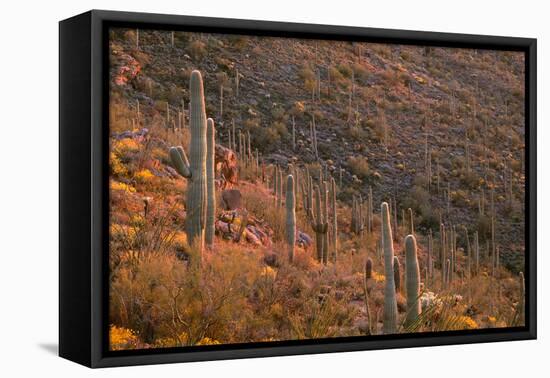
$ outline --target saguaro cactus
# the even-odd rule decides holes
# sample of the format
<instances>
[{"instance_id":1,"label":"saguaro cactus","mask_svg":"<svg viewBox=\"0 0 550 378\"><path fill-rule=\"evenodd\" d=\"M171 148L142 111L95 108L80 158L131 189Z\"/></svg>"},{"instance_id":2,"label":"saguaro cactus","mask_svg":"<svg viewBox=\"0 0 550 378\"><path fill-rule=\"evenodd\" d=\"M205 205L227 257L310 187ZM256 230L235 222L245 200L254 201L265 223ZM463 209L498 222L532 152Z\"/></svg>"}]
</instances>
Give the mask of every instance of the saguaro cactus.
<instances>
[{"instance_id":1,"label":"saguaro cactus","mask_svg":"<svg viewBox=\"0 0 550 378\"><path fill-rule=\"evenodd\" d=\"M322 207L323 215L324 219L327 224L327 231L323 235L324 239L323 244L323 249L322 260L325 265L327 265L328 261L329 237L328 227L329 217L329 197L328 193L327 182L323 181L321 185Z\"/></svg>"},{"instance_id":2,"label":"saguaro cactus","mask_svg":"<svg viewBox=\"0 0 550 378\"><path fill-rule=\"evenodd\" d=\"M446 265L445 265L447 260L446 247L446 235L445 226L442 222L440 225L440 242L439 247L441 271L441 278L442 286L445 286L446 282Z\"/></svg>"},{"instance_id":3,"label":"saguaro cactus","mask_svg":"<svg viewBox=\"0 0 550 378\"><path fill-rule=\"evenodd\" d=\"M397 256L394 256L393 264L394 276L395 288L396 292L400 292L401 288L401 268L399 260Z\"/></svg>"},{"instance_id":4,"label":"saguaro cactus","mask_svg":"<svg viewBox=\"0 0 550 378\"><path fill-rule=\"evenodd\" d=\"M288 248L288 252L289 262L293 263L295 249L296 233L296 216L295 209L296 201L294 179L292 175L287 175L286 192L286 199L285 203L286 209L286 232Z\"/></svg>"},{"instance_id":5,"label":"saguaro cactus","mask_svg":"<svg viewBox=\"0 0 550 378\"><path fill-rule=\"evenodd\" d=\"M417 254L417 246L415 237L413 235L409 235L405 238L406 278L407 311L404 325L407 326L406 327L414 323L420 314L421 310L421 306L419 298L420 292L420 273Z\"/></svg>"},{"instance_id":6,"label":"saguaro cactus","mask_svg":"<svg viewBox=\"0 0 550 378\"><path fill-rule=\"evenodd\" d=\"M331 178L331 189L330 198L331 206L332 217L331 215L332 223L332 250L333 262L336 262L337 258L338 250L338 235L337 214L337 210L336 205L337 207L336 194L336 184L334 178Z\"/></svg>"},{"instance_id":7,"label":"saguaro cactus","mask_svg":"<svg viewBox=\"0 0 550 378\"><path fill-rule=\"evenodd\" d=\"M328 230L328 224L324 217L324 213L322 208L322 204L321 191L318 185L316 185L314 190L315 210L311 212L310 216L311 222L311 226L315 234L316 247L317 255L317 259L320 263L323 261L324 245L324 235Z\"/></svg>"},{"instance_id":8,"label":"saguaro cactus","mask_svg":"<svg viewBox=\"0 0 550 378\"><path fill-rule=\"evenodd\" d=\"M173 164L178 173L189 180L187 192L187 202L186 231L189 244L194 245L202 252L204 241L204 232L206 212L206 197L207 193L206 186L206 162L207 150L206 133L207 125L205 109L204 94L202 77L199 71L196 70L191 73L190 82L190 125L191 135L190 150L191 164L187 159L184 149L180 146L170 148L170 156Z\"/></svg>"},{"instance_id":9,"label":"saguaro cactus","mask_svg":"<svg viewBox=\"0 0 550 378\"><path fill-rule=\"evenodd\" d=\"M208 118L207 123L207 130L206 134L207 140L206 176L207 181L206 214L205 239L206 245L210 247L213 243L215 231L214 225L215 221L215 212L216 204L214 176L215 176L215 128L213 119Z\"/></svg>"},{"instance_id":10,"label":"saguaro cactus","mask_svg":"<svg viewBox=\"0 0 550 378\"><path fill-rule=\"evenodd\" d=\"M368 279L372 278L372 271L373 263L371 258L369 258L366 260L365 269L365 278Z\"/></svg>"},{"instance_id":11,"label":"saguaro cactus","mask_svg":"<svg viewBox=\"0 0 550 378\"><path fill-rule=\"evenodd\" d=\"M384 253L385 277L384 304L383 331L386 334L396 333L397 329L397 307L393 269L394 252L391 225L391 220L389 212L389 205L384 201L381 206L382 230L382 246Z\"/></svg>"}]
</instances>

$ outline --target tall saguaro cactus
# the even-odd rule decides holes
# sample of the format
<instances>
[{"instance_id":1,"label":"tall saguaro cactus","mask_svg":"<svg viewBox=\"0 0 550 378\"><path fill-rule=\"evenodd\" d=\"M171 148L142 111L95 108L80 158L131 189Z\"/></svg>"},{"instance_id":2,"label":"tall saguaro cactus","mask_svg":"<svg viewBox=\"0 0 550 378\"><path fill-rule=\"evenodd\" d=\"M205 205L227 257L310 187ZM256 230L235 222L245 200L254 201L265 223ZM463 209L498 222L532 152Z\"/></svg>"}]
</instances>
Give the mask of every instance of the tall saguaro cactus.
<instances>
[{"instance_id":1,"label":"tall saguaro cactus","mask_svg":"<svg viewBox=\"0 0 550 378\"><path fill-rule=\"evenodd\" d=\"M421 306L419 298L420 290L420 273L417 254L417 244L414 235L409 235L405 238L406 278L407 311L404 325L407 326L406 327L414 323L420 314L421 310Z\"/></svg>"},{"instance_id":2,"label":"tall saguaro cactus","mask_svg":"<svg viewBox=\"0 0 550 378\"><path fill-rule=\"evenodd\" d=\"M332 217L331 216L332 222L332 255L333 261L335 264L337 260L338 248L338 235L337 214L337 210L336 205L337 207L336 194L336 184L334 178L331 178L331 184L330 197Z\"/></svg>"},{"instance_id":3,"label":"tall saguaro cactus","mask_svg":"<svg viewBox=\"0 0 550 378\"><path fill-rule=\"evenodd\" d=\"M315 234L316 249L317 255L317 260L322 263L325 248L324 245L325 239L324 235L328 232L328 224L324 216L324 212L322 206L322 202L321 191L318 185L315 185L314 193L314 197L315 206L314 211L311 212L310 216L311 222L311 226Z\"/></svg>"},{"instance_id":4,"label":"tall saguaro cactus","mask_svg":"<svg viewBox=\"0 0 550 378\"><path fill-rule=\"evenodd\" d=\"M289 262L292 263L294 258L295 247L296 237L296 215L295 211L296 201L294 179L292 175L287 175L286 192L286 199L285 203L286 209L286 232L288 248L288 254Z\"/></svg>"},{"instance_id":5,"label":"tall saguaro cactus","mask_svg":"<svg viewBox=\"0 0 550 378\"><path fill-rule=\"evenodd\" d=\"M383 332L387 334L397 333L397 307L395 287L393 267L394 253L392 232L391 225L391 220L389 212L389 205L384 201L381 206L382 230L382 246L384 253L385 277L384 303Z\"/></svg>"},{"instance_id":6,"label":"tall saguaro cactus","mask_svg":"<svg viewBox=\"0 0 550 378\"><path fill-rule=\"evenodd\" d=\"M207 186L206 220L205 233L205 241L207 246L211 247L213 243L215 231L215 210L216 206L215 201L216 201L215 194L215 185L214 181L215 177L215 128L213 118L208 118L207 123L207 133L206 131L207 145L206 172Z\"/></svg>"},{"instance_id":7,"label":"tall saguaro cactus","mask_svg":"<svg viewBox=\"0 0 550 378\"><path fill-rule=\"evenodd\" d=\"M190 152L191 163L188 162L184 149L180 146L170 148L170 156L173 164L178 173L189 180L187 192L187 202L186 231L189 244L197 247L201 253L204 243L204 233L206 213L207 184L206 173L207 142L206 133L207 125L202 77L199 71L195 70L191 73L190 82L190 103L189 107L190 117L190 129L191 133ZM200 265L200 256L198 262Z\"/></svg>"}]
</instances>

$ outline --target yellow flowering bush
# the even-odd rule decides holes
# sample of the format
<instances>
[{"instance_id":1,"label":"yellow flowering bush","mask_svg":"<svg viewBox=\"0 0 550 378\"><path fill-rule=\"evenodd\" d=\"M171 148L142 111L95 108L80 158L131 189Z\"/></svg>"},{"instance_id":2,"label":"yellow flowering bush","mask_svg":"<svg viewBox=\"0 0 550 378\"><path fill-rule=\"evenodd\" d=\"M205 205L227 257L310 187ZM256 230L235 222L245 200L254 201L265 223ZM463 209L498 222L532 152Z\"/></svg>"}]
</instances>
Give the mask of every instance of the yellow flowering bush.
<instances>
[{"instance_id":1,"label":"yellow flowering bush","mask_svg":"<svg viewBox=\"0 0 550 378\"><path fill-rule=\"evenodd\" d=\"M109 337L111 350L116 350L135 349L137 346L139 340L135 332L130 329L114 326L116 325L111 325L109 332Z\"/></svg>"},{"instance_id":2,"label":"yellow flowering bush","mask_svg":"<svg viewBox=\"0 0 550 378\"><path fill-rule=\"evenodd\" d=\"M122 176L127 175L128 171L127 169L116 154L112 152L110 154L110 163L111 173L115 176Z\"/></svg>"},{"instance_id":3,"label":"yellow flowering bush","mask_svg":"<svg viewBox=\"0 0 550 378\"><path fill-rule=\"evenodd\" d=\"M128 192L133 193L136 191L134 187L125 183L113 180L110 181L110 186L111 190L117 190L124 191Z\"/></svg>"},{"instance_id":4,"label":"yellow flowering bush","mask_svg":"<svg viewBox=\"0 0 550 378\"><path fill-rule=\"evenodd\" d=\"M145 182L155 177L151 171L147 169L143 169L138 172L135 175L136 180L140 181L141 182Z\"/></svg>"},{"instance_id":5,"label":"yellow flowering bush","mask_svg":"<svg viewBox=\"0 0 550 378\"><path fill-rule=\"evenodd\" d=\"M117 155L122 156L128 153L138 152L139 148L139 144L135 139L129 138L125 138L120 140L119 140L114 143L113 150Z\"/></svg>"}]
</instances>

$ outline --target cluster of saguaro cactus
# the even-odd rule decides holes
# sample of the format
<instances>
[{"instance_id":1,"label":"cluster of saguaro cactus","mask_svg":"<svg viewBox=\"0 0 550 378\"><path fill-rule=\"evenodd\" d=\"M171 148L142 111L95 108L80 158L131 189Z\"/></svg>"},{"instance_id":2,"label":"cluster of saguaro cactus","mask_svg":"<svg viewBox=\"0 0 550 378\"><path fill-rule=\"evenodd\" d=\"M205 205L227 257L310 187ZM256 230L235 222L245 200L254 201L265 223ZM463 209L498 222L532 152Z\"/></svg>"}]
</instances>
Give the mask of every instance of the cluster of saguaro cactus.
<instances>
[{"instance_id":1,"label":"cluster of saguaro cactus","mask_svg":"<svg viewBox=\"0 0 550 378\"><path fill-rule=\"evenodd\" d=\"M384 297L383 333L387 334L397 333L397 307L393 267L394 255L393 241L391 225L391 221L388 204L385 201L381 206L382 247L384 252L385 280Z\"/></svg>"},{"instance_id":2,"label":"cluster of saguaro cactus","mask_svg":"<svg viewBox=\"0 0 550 378\"><path fill-rule=\"evenodd\" d=\"M173 164L178 173L189 180L187 192L187 202L186 231L189 244L194 246L201 252L204 244L204 230L210 226L205 224L213 221L213 217L207 220L207 207L214 208L214 196L209 196L207 174L207 159L213 159L214 148L208 149L207 136L207 122L205 110L203 83L201 73L195 70L191 73L190 82L190 127L191 131L190 154L191 162L189 162L182 146L172 147L169 152ZM211 127L211 134L213 139L214 131L213 121L209 120ZM200 255L195 261L200 264ZM209 177L213 179L213 175Z\"/></svg>"},{"instance_id":3,"label":"cluster of saguaro cactus","mask_svg":"<svg viewBox=\"0 0 550 378\"><path fill-rule=\"evenodd\" d=\"M408 235L405 239L405 275L407 303L407 310L404 325L406 327L414 323L420 314L421 310L421 306L419 298L420 292L420 273L417 254L417 249L416 238L412 235Z\"/></svg>"},{"instance_id":4,"label":"cluster of saguaro cactus","mask_svg":"<svg viewBox=\"0 0 550 378\"><path fill-rule=\"evenodd\" d=\"M296 205L295 186L294 179L292 175L288 175L286 185L286 198L285 202L286 214L286 233L288 249L288 254L289 262L293 262L294 258L296 237L296 216L295 209Z\"/></svg>"}]
</instances>

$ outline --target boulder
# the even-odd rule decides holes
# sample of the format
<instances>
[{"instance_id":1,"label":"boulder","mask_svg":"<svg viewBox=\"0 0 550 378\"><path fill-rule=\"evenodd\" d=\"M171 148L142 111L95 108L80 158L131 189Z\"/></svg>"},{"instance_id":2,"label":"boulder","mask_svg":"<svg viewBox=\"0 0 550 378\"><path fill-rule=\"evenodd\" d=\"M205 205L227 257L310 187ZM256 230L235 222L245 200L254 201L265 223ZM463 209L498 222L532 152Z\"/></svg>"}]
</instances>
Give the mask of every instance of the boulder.
<instances>
[{"instance_id":1,"label":"boulder","mask_svg":"<svg viewBox=\"0 0 550 378\"><path fill-rule=\"evenodd\" d=\"M230 149L220 145L216 143L215 150L215 167L216 175L219 179L219 185L222 190L232 187L238 183L238 160L236 154Z\"/></svg>"},{"instance_id":2,"label":"boulder","mask_svg":"<svg viewBox=\"0 0 550 378\"><path fill-rule=\"evenodd\" d=\"M116 69L114 75L114 83L119 86L124 86L131 81L137 77L141 70L141 66L139 62L134 58L128 54L120 54L115 61Z\"/></svg>"},{"instance_id":3,"label":"boulder","mask_svg":"<svg viewBox=\"0 0 550 378\"><path fill-rule=\"evenodd\" d=\"M236 189L227 189L222 191L221 198L221 205L224 210L236 210L242 207L242 196L240 191Z\"/></svg>"}]
</instances>

